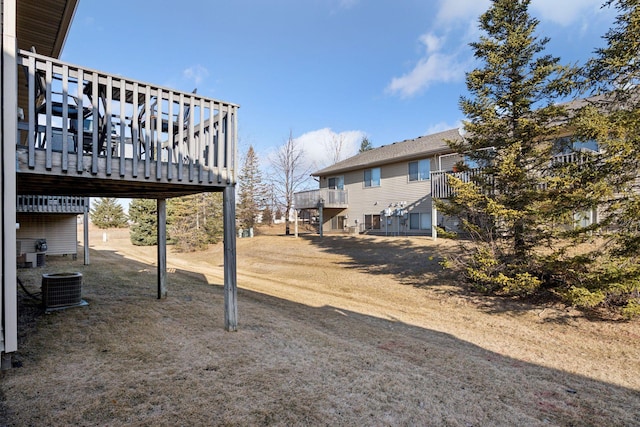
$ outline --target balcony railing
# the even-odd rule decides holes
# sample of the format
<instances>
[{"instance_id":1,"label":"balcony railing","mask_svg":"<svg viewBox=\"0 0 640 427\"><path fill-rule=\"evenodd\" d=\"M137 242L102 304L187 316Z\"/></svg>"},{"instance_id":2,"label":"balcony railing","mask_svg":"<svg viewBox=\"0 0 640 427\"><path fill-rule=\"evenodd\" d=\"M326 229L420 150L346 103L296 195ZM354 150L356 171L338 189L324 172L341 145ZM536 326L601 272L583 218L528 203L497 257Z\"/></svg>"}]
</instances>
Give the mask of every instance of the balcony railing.
<instances>
[{"instance_id":1,"label":"balcony railing","mask_svg":"<svg viewBox=\"0 0 640 427\"><path fill-rule=\"evenodd\" d=\"M473 169L461 172L445 171L439 171L431 172L431 192L432 198L443 199L449 198L453 195L454 191L452 187L449 183L448 177L452 176L459 179L463 182L472 182L475 177L483 175L482 169Z\"/></svg>"},{"instance_id":2,"label":"balcony railing","mask_svg":"<svg viewBox=\"0 0 640 427\"><path fill-rule=\"evenodd\" d=\"M449 182L447 177L453 176L465 182L471 182L478 177L483 175L487 175L483 180L492 188L493 182L483 169L479 168L461 172L445 171L437 171L431 173L432 198L445 199L450 197L455 193ZM539 172L541 178L552 175L554 168L564 165L571 164L576 165L579 167L589 161L595 159L596 152L579 151L575 152L565 153L555 155L551 158L547 168ZM542 178L537 188L540 190L547 188L546 184ZM489 191L496 192L493 188Z\"/></svg>"},{"instance_id":3,"label":"balcony railing","mask_svg":"<svg viewBox=\"0 0 640 427\"><path fill-rule=\"evenodd\" d=\"M318 208L321 201L323 201L323 207L328 208L348 208L348 194L346 190L339 190L324 188L322 189L311 190L299 192L294 194L294 205L296 209L311 209Z\"/></svg>"},{"instance_id":4,"label":"balcony railing","mask_svg":"<svg viewBox=\"0 0 640 427\"><path fill-rule=\"evenodd\" d=\"M50 196L28 195L17 195L16 212L23 212L50 213L71 213L80 214L84 213L86 205L88 207L88 198L75 196Z\"/></svg>"},{"instance_id":5,"label":"balcony railing","mask_svg":"<svg viewBox=\"0 0 640 427\"><path fill-rule=\"evenodd\" d=\"M69 172L114 175L133 180L140 179L195 183L206 185L227 185L235 182L237 118L237 105L185 92L165 88L73 65L27 51L19 51L18 63L20 79L19 97L20 101L18 155L26 153L24 161L29 170L43 168L51 173Z\"/></svg>"}]
</instances>

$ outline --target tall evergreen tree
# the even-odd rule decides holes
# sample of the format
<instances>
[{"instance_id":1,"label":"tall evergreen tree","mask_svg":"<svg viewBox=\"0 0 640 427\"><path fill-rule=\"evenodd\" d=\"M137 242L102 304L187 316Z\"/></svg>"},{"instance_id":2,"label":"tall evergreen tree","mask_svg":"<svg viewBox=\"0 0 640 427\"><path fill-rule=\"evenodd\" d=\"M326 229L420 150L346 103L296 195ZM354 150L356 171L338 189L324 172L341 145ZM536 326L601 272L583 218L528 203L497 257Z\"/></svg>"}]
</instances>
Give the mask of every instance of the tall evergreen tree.
<instances>
[{"instance_id":1,"label":"tall evergreen tree","mask_svg":"<svg viewBox=\"0 0 640 427\"><path fill-rule=\"evenodd\" d=\"M549 39L536 37L535 31L539 21L528 14L529 0L493 0L490 7L479 19L482 34L478 42L471 43L475 56L483 65L467 74L466 81L470 97L461 97L460 106L467 118L464 124L465 137L458 141L452 141L450 145L483 169L483 173L475 175L473 182L466 183L451 177L450 182L456 190L455 196L440 205L444 213L460 217L463 227L479 245L475 245L463 262L468 279L482 290L522 294L534 291L541 283L543 272L534 253L536 246L549 239L549 224L555 212L549 212L546 171L554 152L554 144L542 143L558 133L566 112L555 101L570 92L573 70L560 65L558 58L542 53ZM459 168L465 170L465 165L460 163Z\"/></svg>"},{"instance_id":2,"label":"tall evergreen tree","mask_svg":"<svg viewBox=\"0 0 640 427\"><path fill-rule=\"evenodd\" d=\"M604 36L606 46L596 50L596 55L585 67L585 84L587 92L594 95L578 113L573 122L579 138L596 140L604 154L587 169L590 181L600 183L603 193L600 198L600 219L609 236L590 258L594 267L581 278L585 286L573 286L568 293L577 304L591 306L600 304L619 305L627 317L640 315L640 200L636 179L640 168L640 96L638 88L640 83L640 4L637 0L608 0L604 5L617 9L617 16L613 26Z\"/></svg>"},{"instance_id":3,"label":"tall evergreen tree","mask_svg":"<svg viewBox=\"0 0 640 427\"><path fill-rule=\"evenodd\" d=\"M200 193L193 195L168 199L167 204L167 243L175 245L178 250L186 252L205 249L208 244L215 244L221 240L223 232L222 193ZM130 239L134 245L148 246L157 244L157 201L152 199L134 199L131 203L129 210L132 223L130 234Z\"/></svg>"},{"instance_id":4,"label":"tall evergreen tree","mask_svg":"<svg viewBox=\"0 0 640 427\"><path fill-rule=\"evenodd\" d=\"M237 209L237 217L241 226L245 228L254 227L255 223L265 204L266 193L261 174L258 157L254 150L253 146L250 146L245 156L244 163L238 178L239 190L239 199Z\"/></svg>"},{"instance_id":5,"label":"tall evergreen tree","mask_svg":"<svg viewBox=\"0 0 640 427\"><path fill-rule=\"evenodd\" d=\"M222 201L221 193L201 193L177 198L169 199L167 206L167 212L171 242L179 251L188 252L205 249L209 243L216 243L221 239L223 230Z\"/></svg>"},{"instance_id":6,"label":"tall evergreen tree","mask_svg":"<svg viewBox=\"0 0 640 427\"><path fill-rule=\"evenodd\" d=\"M222 193L218 192L213 193L203 193L201 196L201 205L203 220L203 225L207 238L207 242L210 244L215 244L222 241L224 228L223 217L223 198Z\"/></svg>"},{"instance_id":7,"label":"tall evergreen tree","mask_svg":"<svg viewBox=\"0 0 640 427\"><path fill-rule=\"evenodd\" d=\"M123 228L127 226L127 217L122 207L116 198L103 198L96 200L90 210L90 215L92 223L101 229L112 228Z\"/></svg>"},{"instance_id":8,"label":"tall evergreen tree","mask_svg":"<svg viewBox=\"0 0 640 427\"><path fill-rule=\"evenodd\" d=\"M171 241L179 252L190 252L198 250L204 250L207 246L207 238L203 221L201 204L202 194L195 194L187 196L170 199L167 204L167 216L172 219L169 228L171 237Z\"/></svg>"},{"instance_id":9,"label":"tall evergreen tree","mask_svg":"<svg viewBox=\"0 0 640 427\"><path fill-rule=\"evenodd\" d=\"M144 246L157 245L157 201L153 199L133 199L130 204L129 209L129 215L132 223L130 229L130 239L133 245Z\"/></svg>"},{"instance_id":10,"label":"tall evergreen tree","mask_svg":"<svg viewBox=\"0 0 640 427\"><path fill-rule=\"evenodd\" d=\"M374 148L369 140L366 136L364 136L361 141L360 147L359 149L359 153L363 153L363 152L371 150Z\"/></svg>"}]
</instances>

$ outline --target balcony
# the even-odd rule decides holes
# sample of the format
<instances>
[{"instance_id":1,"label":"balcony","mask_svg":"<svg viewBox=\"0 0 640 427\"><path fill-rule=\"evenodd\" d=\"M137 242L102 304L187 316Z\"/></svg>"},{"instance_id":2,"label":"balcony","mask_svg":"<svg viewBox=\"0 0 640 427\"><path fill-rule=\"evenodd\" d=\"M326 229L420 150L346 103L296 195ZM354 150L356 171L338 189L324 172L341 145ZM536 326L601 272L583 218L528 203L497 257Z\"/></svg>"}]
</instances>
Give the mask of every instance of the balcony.
<instances>
[{"instance_id":1,"label":"balcony","mask_svg":"<svg viewBox=\"0 0 640 427\"><path fill-rule=\"evenodd\" d=\"M88 206L88 199L84 197L70 196L50 196L28 195L17 195L16 212L25 213L64 213L83 214Z\"/></svg>"},{"instance_id":2,"label":"balcony","mask_svg":"<svg viewBox=\"0 0 640 427\"><path fill-rule=\"evenodd\" d=\"M452 196L454 192L452 187L449 183L448 177L452 176L461 180L464 182L473 182L474 177L482 175L483 173L482 169L473 169L461 172L445 171L441 171L431 172L430 176L431 180L431 196L435 199L446 199Z\"/></svg>"},{"instance_id":3,"label":"balcony","mask_svg":"<svg viewBox=\"0 0 640 427\"><path fill-rule=\"evenodd\" d=\"M185 92L165 88L77 66L21 49L17 60L19 81L18 100L19 112L16 150L19 194L28 194L164 198L206 191L217 191L236 182L236 163L237 105Z\"/></svg>"},{"instance_id":4,"label":"balcony","mask_svg":"<svg viewBox=\"0 0 640 427\"><path fill-rule=\"evenodd\" d=\"M341 190L322 188L322 189L303 191L294 194L294 205L296 209L313 209L318 208L321 201L324 202L323 208L336 208L343 209L348 208L348 192L345 190Z\"/></svg>"},{"instance_id":5,"label":"balcony","mask_svg":"<svg viewBox=\"0 0 640 427\"><path fill-rule=\"evenodd\" d=\"M479 177L487 174L484 169L479 168L461 172L445 171L437 171L431 173L431 184L432 198L439 199L446 199L451 197L454 193L453 189L449 183L448 178L450 176L456 177L464 182L472 182ZM555 168L561 167L562 165L573 164L579 167L589 161L598 159L596 151L578 151L558 154L553 156L545 169L540 172L540 177L545 177L552 176ZM484 180L491 188L494 181L487 176ZM538 183L538 189L542 190L548 187L545 182ZM495 194L496 189L492 188L489 190Z\"/></svg>"}]
</instances>

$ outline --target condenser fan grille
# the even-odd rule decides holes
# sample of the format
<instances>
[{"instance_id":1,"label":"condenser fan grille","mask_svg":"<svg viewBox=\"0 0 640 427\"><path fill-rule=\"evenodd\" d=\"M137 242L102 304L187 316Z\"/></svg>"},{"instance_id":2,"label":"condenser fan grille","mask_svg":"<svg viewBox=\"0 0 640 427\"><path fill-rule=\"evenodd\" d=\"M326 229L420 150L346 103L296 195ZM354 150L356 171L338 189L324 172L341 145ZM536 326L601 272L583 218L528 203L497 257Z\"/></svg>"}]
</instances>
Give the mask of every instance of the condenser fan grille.
<instances>
[{"instance_id":1,"label":"condenser fan grille","mask_svg":"<svg viewBox=\"0 0 640 427\"><path fill-rule=\"evenodd\" d=\"M82 302L81 296L82 280L82 274L78 272L73 273L42 274L42 300L45 309L58 308L76 305L80 305Z\"/></svg>"}]
</instances>

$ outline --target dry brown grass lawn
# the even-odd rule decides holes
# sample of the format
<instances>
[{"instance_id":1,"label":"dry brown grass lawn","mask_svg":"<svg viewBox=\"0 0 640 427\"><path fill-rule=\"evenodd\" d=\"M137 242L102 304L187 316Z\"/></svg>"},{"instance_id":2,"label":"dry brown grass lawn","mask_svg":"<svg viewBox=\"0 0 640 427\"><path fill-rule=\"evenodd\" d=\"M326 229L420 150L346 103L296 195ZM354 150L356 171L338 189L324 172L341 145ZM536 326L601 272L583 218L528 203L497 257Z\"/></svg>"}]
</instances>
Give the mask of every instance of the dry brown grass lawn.
<instances>
[{"instance_id":1,"label":"dry brown grass lawn","mask_svg":"<svg viewBox=\"0 0 640 427\"><path fill-rule=\"evenodd\" d=\"M0 424L9 425L428 425L474 426L513 425L640 425L640 322L591 321L572 310L556 306L534 307L518 302L473 297L462 292L452 277L444 276L436 262L455 247L445 241L435 244L426 238L315 236L296 238L274 234L238 240L239 332L230 333L223 330L222 250L219 245L197 254L169 254L169 298L155 300L155 248L131 247L126 230L109 230L107 243L98 230L91 232L91 266L65 258L48 257L46 267L18 271L30 290L38 291L42 272L81 271L84 276L83 297L90 305L29 318L40 310L26 298L21 305L20 349L13 358L19 366L2 374Z\"/></svg>"}]
</instances>

